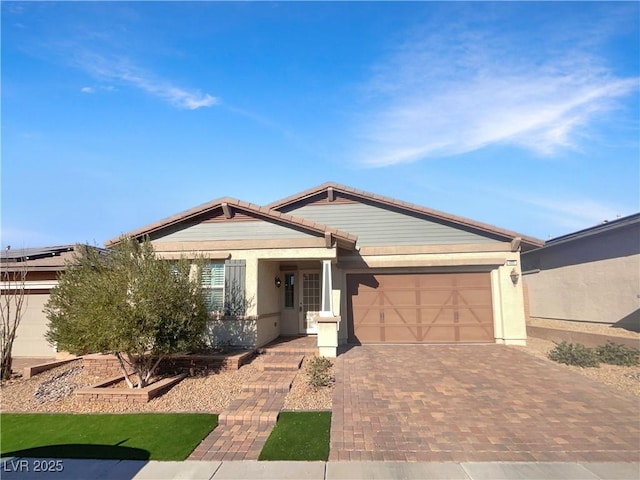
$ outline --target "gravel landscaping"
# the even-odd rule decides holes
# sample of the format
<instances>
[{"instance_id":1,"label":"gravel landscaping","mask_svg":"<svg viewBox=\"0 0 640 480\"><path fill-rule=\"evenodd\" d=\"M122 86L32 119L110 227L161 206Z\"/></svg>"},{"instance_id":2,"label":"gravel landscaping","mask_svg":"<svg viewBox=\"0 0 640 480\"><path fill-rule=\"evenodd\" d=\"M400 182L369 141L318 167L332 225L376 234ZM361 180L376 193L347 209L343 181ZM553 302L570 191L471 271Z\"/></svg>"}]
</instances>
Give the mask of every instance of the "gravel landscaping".
<instances>
[{"instance_id":1,"label":"gravel landscaping","mask_svg":"<svg viewBox=\"0 0 640 480\"><path fill-rule=\"evenodd\" d=\"M265 357L257 356L253 361L237 370L184 379L165 394L145 404L87 402L74 397L73 390L90 386L103 379L89 376L83 371L82 360L77 360L27 379L18 377L4 383L0 389L1 411L7 412L118 413L151 412L187 412L220 413L240 394L243 383L260 373L259 367ZM316 389L308 386L306 368L310 358L306 358L293 383L292 388L285 401L284 410L295 411L332 410L333 385ZM581 375L585 375L618 391L640 397L640 367L625 367L603 364L598 368L583 368L553 363ZM529 322L532 325L636 338L640 339L640 334L603 325L533 319ZM547 354L554 346L553 342L529 336L527 347L517 347L534 356L548 360ZM334 378L333 366L329 375Z\"/></svg>"},{"instance_id":2,"label":"gravel landscaping","mask_svg":"<svg viewBox=\"0 0 640 480\"><path fill-rule=\"evenodd\" d=\"M5 383L0 389L1 410L5 412L118 413L151 412L187 412L218 413L222 411L240 394L243 383L260 373L259 366L263 361L263 356L257 356L251 363L244 365L237 371L230 371L198 377L190 377L183 380L163 395L145 404L111 403L103 402L87 402L74 397L71 393L76 389L90 386L102 379L88 376L82 370L82 361L78 360L61 366L35 376L30 379L15 378ZM296 377L284 408L290 410L331 410L332 386L316 390L306 386L306 374L303 366Z\"/></svg>"},{"instance_id":3,"label":"gravel landscaping","mask_svg":"<svg viewBox=\"0 0 640 480\"><path fill-rule=\"evenodd\" d=\"M640 366L632 367L625 367L601 363L598 368L584 368L555 363L547 359L547 353L556 346L552 341L531 337L527 338L527 346L522 348L528 353L573 371L578 374L587 376L595 380L603 383L619 391L640 397ZM637 339L640 347L640 333L612 327L608 325L583 322L575 322L535 318L531 318L528 323L533 326L543 327L613 336Z\"/></svg>"}]
</instances>

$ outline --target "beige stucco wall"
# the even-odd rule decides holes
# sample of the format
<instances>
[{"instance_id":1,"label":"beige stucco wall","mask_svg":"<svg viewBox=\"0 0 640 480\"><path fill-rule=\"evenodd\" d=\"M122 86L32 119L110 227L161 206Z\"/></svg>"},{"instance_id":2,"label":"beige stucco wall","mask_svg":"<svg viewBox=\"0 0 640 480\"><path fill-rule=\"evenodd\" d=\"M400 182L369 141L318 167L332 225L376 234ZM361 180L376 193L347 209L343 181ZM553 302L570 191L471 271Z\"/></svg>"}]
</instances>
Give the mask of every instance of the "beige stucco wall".
<instances>
[{"instance_id":1,"label":"beige stucco wall","mask_svg":"<svg viewBox=\"0 0 640 480\"><path fill-rule=\"evenodd\" d=\"M271 261L259 261L258 266L257 295L257 314L259 315L276 313L280 312L281 307L280 296L282 293L282 286L279 288L275 286L275 277L282 277L279 267L279 263Z\"/></svg>"},{"instance_id":2,"label":"beige stucco wall","mask_svg":"<svg viewBox=\"0 0 640 480\"><path fill-rule=\"evenodd\" d=\"M280 314L282 289L275 286L275 276L280 276L283 280L283 275L279 268L281 262L292 262L316 259L320 268L320 259L336 259L336 248L314 247L305 248L258 248L250 250L232 249L225 249L224 256L236 260L246 260L245 292L249 305L246 313L248 317L257 317L252 324L243 323L238 325L228 324L218 322L211 325L211 331L219 334L221 339L228 339L234 330L243 332L243 338L247 340L253 338L256 346L263 345L276 338L281 334L297 334L297 323L295 327L296 331L282 330ZM221 258L221 252L217 250L204 250L193 251L185 241L182 251L177 251L174 243L169 250L168 245L158 242L152 242L159 256L166 258L178 258L181 254L187 257Z\"/></svg>"},{"instance_id":3,"label":"beige stucco wall","mask_svg":"<svg viewBox=\"0 0 640 480\"><path fill-rule=\"evenodd\" d=\"M622 321L640 323L638 311L640 307L640 255L626 256L564 266L527 274L524 278L528 288L531 317L536 317L588 322L597 322L613 324Z\"/></svg>"},{"instance_id":4,"label":"beige stucco wall","mask_svg":"<svg viewBox=\"0 0 640 480\"><path fill-rule=\"evenodd\" d=\"M12 356L17 357L56 357L56 350L45 340L44 336L48 329L48 320L43 311L45 305L49 299L49 293L29 293L27 296L27 304L25 309L25 313L18 328L17 333L12 352Z\"/></svg>"},{"instance_id":5,"label":"beige stucco wall","mask_svg":"<svg viewBox=\"0 0 640 480\"><path fill-rule=\"evenodd\" d=\"M522 276L520 270L519 253L509 253L507 260L518 261L518 266L503 265L491 271L491 277L494 323L494 333L497 343L501 343L513 345L526 345L526 324ZM514 268L520 276L517 283L513 283L510 275Z\"/></svg>"}]
</instances>

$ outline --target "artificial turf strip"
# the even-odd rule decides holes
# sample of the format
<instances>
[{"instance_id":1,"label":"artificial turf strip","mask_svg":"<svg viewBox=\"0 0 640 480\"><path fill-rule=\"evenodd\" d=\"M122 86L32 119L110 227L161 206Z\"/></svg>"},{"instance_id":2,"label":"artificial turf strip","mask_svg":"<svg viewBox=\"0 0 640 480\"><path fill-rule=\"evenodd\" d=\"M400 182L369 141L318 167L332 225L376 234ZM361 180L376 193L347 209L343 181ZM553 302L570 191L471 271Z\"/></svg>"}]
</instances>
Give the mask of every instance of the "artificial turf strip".
<instances>
[{"instance_id":1,"label":"artificial turf strip","mask_svg":"<svg viewBox=\"0 0 640 480\"><path fill-rule=\"evenodd\" d=\"M218 415L208 414L13 414L5 413L0 415L0 443L2 456L11 456L57 458L131 459L138 460L184 460L210 431L217 426Z\"/></svg>"},{"instance_id":2,"label":"artificial turf strip","mask_svg":"<svg viewBox=\"0 0 640 480\"><path fill-rule=\"evenodd\" d=\"M278 460L327 461L329 454L330 430L331 422L331 412L281 412L277 423L260 453L259 460Z\"/></svg>"}]
</instances>

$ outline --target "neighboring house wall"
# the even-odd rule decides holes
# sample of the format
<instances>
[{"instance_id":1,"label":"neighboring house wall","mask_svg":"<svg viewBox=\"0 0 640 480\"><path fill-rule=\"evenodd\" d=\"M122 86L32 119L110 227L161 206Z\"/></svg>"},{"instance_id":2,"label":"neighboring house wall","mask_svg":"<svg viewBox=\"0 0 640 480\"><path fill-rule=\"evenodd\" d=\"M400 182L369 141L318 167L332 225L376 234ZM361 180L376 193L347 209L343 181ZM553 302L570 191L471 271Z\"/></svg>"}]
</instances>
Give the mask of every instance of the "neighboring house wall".
<instances>
[{"instance_id":1,"label":"neighboring house wall","mask_svg":"<svg viewBox=\"0 0 640 480\"><path fill-rule=\"evenodd\" d=\"M0 268L5 272L26 272L26 278L23 286L12 283L0 282L1 295L6 294L4 288L24 287L25 298L24 313L16 333L16 337L12 351L12 357L36 357L49 358L61 355L45 338L49 322L44 312L44 308L49 299L51 290L58 284L58 275L66 269L66 264L73 259L75 247L71 245L60 245L62 246L42 247L7 250L0 252Z\"/></svg>"},{"instance_id":2,"label":"neighboring house wall","mask_svg":"<svg viewBox=\"0 0 640 480\"><path fill-rule=\"evenodd\" d=\"M46 357L48 358L56 356L56 349L48 343L44 336L48 329L48 321L43 311L45 305L49 299L49 291L27 291L26 298L26 304L24 310L24 315L17 330L16 338L12 352L12 356L17 357Z\"/></svg>"},{"instance_id":3,"label":"neighboring house wall","mask_svg":"<svg viewBox=\"0 0 640 480\"><path fill-rule=\"evenodd\" d=\"M552 241L546 246L523 255L523 260L527 273L524 278L529 292L530 313L531 317L612 324L640 331L640 217L637 221L618 227L614 225L600 227L591 234L576 237L556 244Z\"/></svg>"}]
</instances>

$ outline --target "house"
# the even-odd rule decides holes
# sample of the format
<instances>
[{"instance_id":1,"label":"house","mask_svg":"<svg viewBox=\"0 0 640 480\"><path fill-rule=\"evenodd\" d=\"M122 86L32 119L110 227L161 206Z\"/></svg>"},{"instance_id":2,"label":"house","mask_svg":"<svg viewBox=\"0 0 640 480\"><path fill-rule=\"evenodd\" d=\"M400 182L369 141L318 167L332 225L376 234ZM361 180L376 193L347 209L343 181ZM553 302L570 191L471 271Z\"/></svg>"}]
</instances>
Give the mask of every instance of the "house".
<instances>
[{"instance_id":1,"label":"house","mask_svg":"<svg viewBox=\"0 0 640 480\"><path fill-rule=\"evenodd\" d=\"M523 279L528 291L531 316L540 318L601 323L640 332L640 212L547 241L542 247L523 253L522 258L524 275Z\"/></svg>"},{"instance_id":2,"label":"house","mask_svg":"<svg viewBox=\"0 0 640 480\"><path fill-rule=\"evenodd\" d=\"M326 183L264 206L259 206L231 198L218 199L133 231L105 243L107 247L115 245L125 236L141 239L148 237L160 257L173 260L182 256L206 259L203 277L203 287L213 318L209 331L212 343L260 346L280 336L317 335L320 355L335 356L337 345L348 343L481 343L525 344L526 336L522 283L520 279L520 252L543 246L543 241L503 229L334 183Z\"/></svg>"},{"instance_id":3,"label":"house","mask_svg":"<svg viewBox=\"0 0 640 480\"><path fill-rule=\"evenodd\" d=\"M47 247L14 249L9 248L0 253L0 269L2 273L2 278L0 284L0 301L5 302L8 296L14 295L17 290L24 290L25 300L23 309L24 313L16 333L16 337L12 352L12 357L34 357L51 358L57 355L56 349L48 343L44 336L48 328L48 320L43 311L45 305L49 299L50 290L58 284L58 275L65 270L67 262L72 259L76 248L73 244ZM8 281L11 275L16 275L16 281Z\"/></svg>"}]
</instances>

